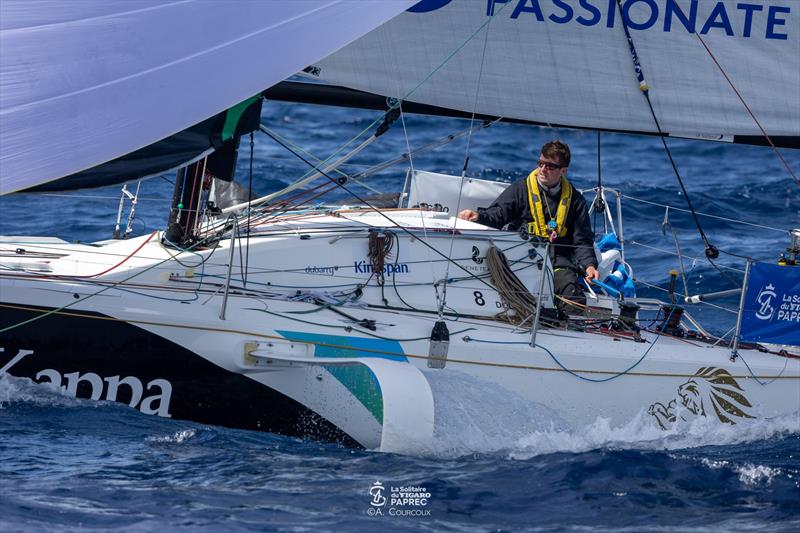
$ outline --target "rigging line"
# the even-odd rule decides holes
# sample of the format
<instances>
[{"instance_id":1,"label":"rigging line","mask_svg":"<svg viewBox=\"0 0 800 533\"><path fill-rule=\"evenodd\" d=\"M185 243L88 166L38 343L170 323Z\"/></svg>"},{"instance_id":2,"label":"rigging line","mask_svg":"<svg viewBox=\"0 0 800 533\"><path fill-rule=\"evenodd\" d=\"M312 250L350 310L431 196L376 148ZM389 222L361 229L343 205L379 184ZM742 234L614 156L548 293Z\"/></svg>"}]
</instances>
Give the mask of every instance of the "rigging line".
<instances>
[{"instance_id":1,"label":"rigging line","mask_svg":"<svg viewBox=\"0 0 800 533\"><path fill-rule=\"evenodd\" d=\"M702 304L722 310L732 314L738 314L738 311L703 300L698 303ZM666 289L657 285L650 283L638 278L634 278L635 282L646 286L659 291L669 293L668 289Z\"/></svg>"},{"instance_id":2,"label":"rigging line","mask_svg":"<svg viewBox=\"0 0 800 533\"><path fill-rule=\"evenodd\" d=\"M710 243L702 228L689 196L671 153L667 144L649 95L649 87L644 78L643 70L640 64L633 40L630 33L622 7L621 0L617 0L617 7L618 7L622 26L630 49L631 56L639 83L639 87L647 102L652 117L667 155L692 215L696 226L705 245L705 254L710 263L716 267L713 262L719 255L719 251L714 245Z\"/></svg>"},{"instance_id":3,"label":"rigging line","mask_svg":"<svg viewBox=\"0 0 800 533\"><path fill-rule=\"evenodd\" d=\"M130 259L148 243L148 242L159 232L155 231L149 235L147 239L142 242L135 250L123 258L121 261L105 270L95 274L87 275L63 276L64 278L71 279L80 279L91 278L103 275L108 273L114 270L119 267Z\"/></svg>"},{"instance_id":4,"label":"rigging line","mask_svg":"<svg viewBox=\"0 0 800 533\"><path fill-rule=\"evenodd\" d=\"M318 179L327 172L330 172L343 163L354 157L372 143L376 141L390 126L395 119L399 112L392 111L384 115L385 119L372 135L350 151L327 165L316 165L309 163L307 159L303 158L312 168L316 170L313 174L307 174L302 178L293 182L289 185L280 190L258 198L253 202L259 205L284 195ZM282 140L272 132L268 131L265 126L260 125L259 129L269 136L269 137L288 149L288 144ZM229 206L223 209L225 213L241 209L247 205L243 203L232 206ZM346 178L339 179L346 181Z\"/></svg>"},{"instance_id":5,"label":"rigging line","mask_svg":"<svg viewBox=\"0 0 800 533\"><path fill-rule=\"evenodd\" d=\"M299 192L274 205L283 205L275 210L274 206L260 206L257 217L255 221L255 225L266 224L274 221L283 215L294 210L298 207L319 197L335 188L334 185L300 202L301 198L323 188L327 184L321 184ZM248 231L251 229L249 224Z\"/></svg>"},{"instance_id":6,"label":"rigging line","mask_svg":"<svg viewBox=\"0 0 800 533\"><path fill-rule=\"evenodd\" d=\"M597 185L598 189L602 189L601 164L601 134L600 130L597 130L597 179L598 177Z\"/></svg>"},{"instance_id":7,"label":"rigging line","mask_svg":"<svg viewBox=\"0 0 800 533\"><path fill-rule=\"evenodd\" d=\"M324 164L327 163L349 146L382 121L386 119L391 112L399 106L395 105L389 105L389 109L381 114L374 120L349 140L341 145L318 165L312 165L312 168L300 178L301 180L309 176L316 171L321 171ZM264 127L258 128L265 133L267 133Z\"/></svg>"},{"instance_id":8,"label":"rigging line","mask_svg":"<svg viewBox=\"0 0 800 533\"><path fill-rule=\"evenodd\" d=\"M280 138L289 145L310 158L316 161L320 165L324 164L330 157L326 160L323 160L314 154L306 150L301 146L293 142L285 136L279 134L273 129L264 127L276 136ZM349 176L338 168L332 170L345 177ZM301 179L310 175L315 170L313 168L301 176ZM274 157L272 158L288 160L294 160L290 158L278 158ZM350 163L346 163L342 165L342 166L351 164Z\"/></svg>"},{"instance_id":9,"label":"rigging line","mask_svg":"<svg viewBox=\"0 0 800 533\"><path fill-rule=\"evenodd\" d=\"M694 34L701 43L730 86L765 138L776 155L782 163L791 177L798 186L800 186L800 180L791 168L781 153L774 144L772 140L763 127L753 112L731 80L726 72L701 36L695 30ZM676 6L679 12L680 7Z\"/></svg>"},{"instance_id":10,"label":"rigging line","mask_svg":"<svg viewBox=\"0 0 800 533\"><path fill-rule=\"evenodd\" d=\"M482 78L482 74L484 69L486 52L488 45L488 39L490 24L494 17L492 16L486 26L486 29L481 58L474 100L473 103L473 109L470 118L470 124L467 137L462 175L462 180L468 164L469 158L469 153L471 145L471 140L478 102Z\"/></svg>"},{"instance_id":11,"label":"rigging line","mask_svg":"<svg viewBox=\"0 0 800 533\"><path fill-rule=\"evenodd\" d=\"M675 245L680 268L680 273L682 278L682 282L684 287L684 296L687 297L689 296L688 291L688 286L685 267L683 258L678 238L677 233L674 227L670 223L669 227L671 231Z\"/></svg>"},{"instance_id":12,"label":"rigging line","mask_svg":"<svg viewBox=\"0 0 800 533\"><path fill-rule=\"evenodd\" d=\"M402 100L406 100L424 84L431 78L443 67L486 26L492 21L495 15L499 15L506 7L509 3L504 3L494 14L488 17L488 20L483 23L459 45L449 53L441 63L413 88L402 97Z\"/></svg>"},{"instance_id":13,"label":"rigging line","mask_svg":"<svg viewBox=\"0 0 800 533\"><path fill-rule=\"evenodd\" d=\"M34 322L51 315L60 313L64 310L101 294L151 270L171 260L172 256L147 267L140 271L135 272L126 278L111 284L96 292L85 296L79 299L75 299L60 307L54 308L25 320L0 329L0 334ZM188 252L205 241L199 240L185 250ZM157 232L153 232L148 241L153 237Z\"/></svg>"},{"instance_id":14,"label":"rigging line","mask_svg":"<svg viewBox=\"0 0 800 533\"><path fill-rule=\"evenodd\" d=\"M434 270L434 266L431 257L430 248L426 249L427 258L427 262L430 267L431 276L440 322L443 318L443 313L442 309L444 304L441 300L437 286L437 282ZM415 171L413 161L413 157L405 120L405 114L402 107L402 101L398 102L400 113L400 118L407 150L410 171L413 177ZM423 242L427 242L428 238L427 229L425 222L425 218L422 214L420 218L423 232ZM417 181L413 179L412 183L416 188L417 197L419 198L419 191ZM399 256L399 247L398 254Z\"/></svg>"},{"instance_id":15,"label":"rigging line","mask_svg":"<svg viewBox=\"0 0 800 533\"><path fill-rule=\"evenodd\" d=\"M331 184L327 183L321 183L319 184L302 190L275 203L256 207L258 210L259 216L257 223L263 224L285 215L291 211L295 211L301 206L334 189L334 187L327 188L316 194L304 200L302 198Z\"/></svg>"},{"instance_id":16,"label":"rigging line","mask_svg":"<svg viewBox=\"0 0 800 533\"><path fill-rule=\"evenodd\" d=\"M675 252L656 247L649 245L633 240L626 240L626 243L633 245L641 246L647 248L666 254L676 256L678 255ZM735 272L742 273L745 271L738 268L725 265L718 265L717 268L724 268ZM683 256L696 261L701 260L701 258L693 256L687 255Z\"/></svg>"},{"instance_id":17,"label":"rigging line","mask_svg":"<svg viewBox=\"0 0 800 533\"><path fill-rule=\"evenodd\" d=\"M454 228L457 224L462 199L464 182L466 178L467 169L469 161L469 153L471 145L471 140L480 91L482 75L484 69L490 24L494 17L492 16L486 26L485 34L475 94L465 149L464 161L462 169L456 208L455 211L456 221ZM446 266L442 294L442 299L440 304L442 308L446 305L450 263L449 261ZM455 231L450 238L448 256L451 258L455 239Z\"/></svg>"},{"instance_id":18,"label":"rigging line","mask_svg":"<svg viewBox=\"0 0 800 533\"><path fill-rule=\"evenodd\" d=\"M427 236L423 239L414 236L412 232L405 227L401 225L382 211L371 204L349 189L343 184L326 173L321 171L322 175L354 197L354 198L385 219L391 224L399 229L411 237L415 237L426 247L434 252L448 262L452 262L459 268L475 279L479 281L490 289L495 289L487 282L446 256L446 255L427 242ZM283 144L277 139L272 138L278 143L309 165L314 165L301 155L295 152L289 147ZM451 231L457 231L454 227ZM420 211L420 215L424 212ZM424 216L420 217L424 220Z\"/></svg>"},{"instance_id":19,"label":"rigging line","mask_svg":"<svg viewBox=\"0 0 800 533\"><path fill-rule=\"evenodd\" d=\"M385 112L350 140L341 146L325 160L326 163L350 144L362 136L380 121L386 118L394 109L398 108L401 102L409 97L426 82L447 63L486 26L490 23L493 17L490 17L487 21L480 25L464 42L459 45L432 71L412 89L401 98L389 104L389 110ZM307 175L316 170L324 174L318 165L311 165L312 168ZM498 9L496 14L500 13L506 8L507 4L504 4ZM278 140L273 137L274 140ZM330 180L330 177L326 175Z\"/></svg>"},{"instance_id":20,"label":"rigging line","mask_svg":"<svg viewBox=\"0 0 800 533\"><path fill-rule=\"evenodd\" d=\"M401 124L403 128L404 139L406 144L407 150L408 159L410 168L413 173L414 170L413 157L406 125L405 120L405 115L403 111L402 105L402 101L397 104L400 110L400 116Z\"/></svg>"},{"instance_id":21,"label":"rigging line","mask_svg":"<svg viewBox=\"0 0 800 533\"><path fill-rule=\"evenodd\" d=\"M362 165L348 164L351 166L361 166L366 167L366 169L354 175L352 179L363 179L369 177L395 165L406 161L409 157L409 153L404 153L399 156L375 165ZM448 135L411 151L411 155L418 155L432 151L455 140L460 137L468 133L470 129L467 128ZM498 118L490 122L485 122L477 126L472 129L480 129L490 127L502 119Z\"/></svg>"},{"instance_id":22,"label":"rigging line","mask_svg":"<svg viewBox=\"0 0 800 533\"><path fill-rule=\"evenodd\" d=\"M247 283L247 277L249 269L249 250L251 226L251 208L252 196L253 170L254 148L254 133L250 132L250 140L249 169L248 192L247 220L246 249L246 254L244 271L243 276L243 285L246 289Z\"/></svg>"},{"instance_id":23,"label":"rigging line","mask_svg":"<svg viewBox=\"0 0 800 533\"><path fill-rule=\"evenodd\" d=\"M615 379L627 374L641 363L643 362L646 357L662 336L663 330L660 329L656 337L650 344L650 345L636 362L621 372L613 374L609 377L596 379L583 376L580 375L574 371L567 368L552 352L542 345L537 344L534 346L541 348L546 351L553 361L566 372L582 380L590 382L599 383L607 382ZM668 323L675 309L674 306L666 320Z\"/></svg>"},{"instance_id":24,"label":"rigging line","mask_svg":"<svg viewBox=\"0 0 800 533\"><path fill-rule=\"evenodd\" d=\"M194 211L195 213L199 213L199 205L195 208L195 194L198 181L198 172L200 172L200 165L193 165L193 171L191 193L189 197L189 202L188 211ZM188 223L186 225L183 234L183 239L185 240L189 237L189 232L194 230L194 227L190 228ZM206 158L203 165L203 174L205 170L205 164ZM199 204L199 197L197 197L198 202ZM196 224L196 217L194 222Z\"/></svg>"},{"instance_id":25,"label":"rigging line","mask_svg":"<svg viewBox=\"0 0 800 533\"><path fill-rule=\"evenodd\" d=\"M699 212L697 212L698 215L734 223L780 232L786 234L791 234L788 230L753 223L731 218ZM620 196L627 199L638 202L667 208L687 213L691 212L689 210L676 207L667 204L663 204L638 198L622 194Z\"/></svg>"},{"instance_id":26,"label":"rigging line","mask_svg":"<svg viewBox=\"0 0 800 533\"><path fill-rule=\"evenodd\" d=\"M52 197L57 197L81 199L104 200L115 200L119 197L113 196L83 195L84 194L70 194L48 193L39 193L39 196ZM169 198L153 197L145 197L139 196L138 201L146 200L149 201L169 201Z\"/></svg>"}]
</instances>

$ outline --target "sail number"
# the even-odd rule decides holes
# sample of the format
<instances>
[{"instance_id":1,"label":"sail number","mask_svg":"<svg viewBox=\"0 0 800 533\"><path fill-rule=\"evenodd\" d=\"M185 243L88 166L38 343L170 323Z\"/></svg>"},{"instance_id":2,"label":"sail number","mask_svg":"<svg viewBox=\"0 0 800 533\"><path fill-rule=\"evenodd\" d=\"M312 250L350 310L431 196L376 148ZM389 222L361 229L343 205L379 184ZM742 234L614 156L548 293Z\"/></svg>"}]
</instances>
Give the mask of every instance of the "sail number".
<instances>
[{"instance_id":1,"label":"sail number","mask_svg":"<svg viewBox=\"0 0 800 533\"><path fill-rule=\"evenodd\" d=\"M483 306L485 305L485 300L481 291L474 291L473 293L476 305Z\"/></svg>"}]
</instances>

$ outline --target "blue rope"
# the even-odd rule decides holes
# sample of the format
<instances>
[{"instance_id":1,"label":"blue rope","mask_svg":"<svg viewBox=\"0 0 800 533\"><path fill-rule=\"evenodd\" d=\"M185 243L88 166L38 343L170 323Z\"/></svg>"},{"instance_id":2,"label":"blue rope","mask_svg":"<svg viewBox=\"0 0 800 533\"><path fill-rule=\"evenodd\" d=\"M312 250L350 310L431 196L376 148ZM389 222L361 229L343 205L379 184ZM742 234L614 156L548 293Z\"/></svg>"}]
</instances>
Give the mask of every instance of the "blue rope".
<instances>
[{"instance_id":1,"label":"blue rope","mask_svg":"<svg viewBox=\"0 0 800 533\"><path fill-rule=\"evenodd\" d=\"M766 386L772 383L778 379L785 371L786 367L788 363L788 358L786 358L786 363L784 366L784 368L777 377L767 382L763 382L757 377L749 366L745 359L743 358L741 354L737 353L737 357L740 358L745 365L752 378L761 386Z\"/></svg>"},{"instance_id":2,"label":"blue rope","mask_svg":"<svg viewBox=\"0 0 800 533\"><path fill-rule=\"evenodd\" d=\"M536 344L533 346L543 349L561 369L582 380L595 383L601 383L610 381L618 378L626 374L641 364L663 334L663 330L658 332L657 336L652 343L637 361L632 365L623 371L607 378L597 379L588 378L580 375L564 366L552 352L542 345ZM495 344L530 344L526 342L510 341L492 341L476 339L465 336L463 339L466 343L471 341ZM673 308L665 322L669 322L675 308Z\"/></svg>"},{"instance_id":3,"label":"blue rope","mask_svg":"<svg viewBox=\"0 0 800 533\"><path fill-rule=\"evenodd\" d=\"M465 342L475 342L492 344L515 345L529 345L529 342L519 341L494 341L479 339L472 338L468 336L465 336L461 339Z\"/></svg>"},{"instance_id":4,"label":"blue rope","mask_svg":"<svg viewBox=\"0 0 800 533\"><path fill-rule=\"evenodd\" d=\"M662 332L659 332L658 336L638 360L632 365L623 371L609 377L600 379L593 379L582 376L567 368L557 359L553 353L543 346L536 344L535 346L543 349L561 369L582 380L595 383L600 383L607 382L620 377L626 374L639 365L645 358L661 336Z\"/></svg>"}]
</instances>

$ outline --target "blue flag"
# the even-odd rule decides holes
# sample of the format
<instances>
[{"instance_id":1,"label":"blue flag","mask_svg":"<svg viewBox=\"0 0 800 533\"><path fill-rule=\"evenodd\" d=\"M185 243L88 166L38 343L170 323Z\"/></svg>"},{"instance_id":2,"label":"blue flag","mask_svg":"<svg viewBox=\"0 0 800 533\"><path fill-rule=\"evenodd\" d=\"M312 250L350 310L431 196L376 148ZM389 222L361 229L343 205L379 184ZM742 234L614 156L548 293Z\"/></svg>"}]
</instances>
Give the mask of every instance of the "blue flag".
<instances>
[{"instance_id":1,"label":"blue flag","mask_svg":"<svg viewBox=\"0 0 800 533\"><path fill-rule=\"evenodd\" d=\"M750 269L750 276L745 298L741 329L741 339L748 341L800 346L800 266L781 266L755 262Z\"/></svg>"}]
</instances>

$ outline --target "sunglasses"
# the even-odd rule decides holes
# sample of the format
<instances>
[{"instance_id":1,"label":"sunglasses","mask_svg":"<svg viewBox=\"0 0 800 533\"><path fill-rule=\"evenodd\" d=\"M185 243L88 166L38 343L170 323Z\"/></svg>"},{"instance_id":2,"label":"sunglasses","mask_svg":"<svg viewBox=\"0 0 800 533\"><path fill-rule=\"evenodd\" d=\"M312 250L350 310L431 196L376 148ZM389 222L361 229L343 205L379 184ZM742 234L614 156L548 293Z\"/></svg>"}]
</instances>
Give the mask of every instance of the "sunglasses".
<instances>
[{"instance_id":1,"label":"sunglasses","mask_svg":"<svg viewBox=\"0 0 800 533\"><path fill-rule=\"evenodd\" d=\"M553 170L557 170L563 168L565 168L565 165L556 164L556 163L547 162L541 160L537 161L537 163L538 168L544 168L551 171Z\"/></svg>"}]
</instances>

